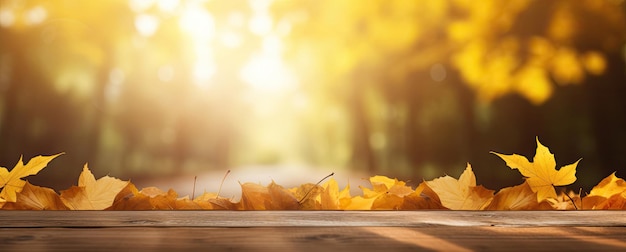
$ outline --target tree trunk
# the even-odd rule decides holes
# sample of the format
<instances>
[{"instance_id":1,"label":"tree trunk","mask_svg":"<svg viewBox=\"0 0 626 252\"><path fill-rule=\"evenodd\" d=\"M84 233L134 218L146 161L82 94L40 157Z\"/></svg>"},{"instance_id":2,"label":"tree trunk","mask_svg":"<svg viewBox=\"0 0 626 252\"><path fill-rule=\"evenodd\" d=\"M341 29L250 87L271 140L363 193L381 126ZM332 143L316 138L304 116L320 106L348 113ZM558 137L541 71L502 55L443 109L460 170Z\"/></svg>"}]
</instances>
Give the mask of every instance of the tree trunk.
<instances>
[{"instance_id":1,"label":"tree trunk","mask_svg":"<svg viewBox=\"0 0 626 252\"><path fill-rule=\"evenodd\" d=\"M370 127L364 105L364 91L366 87L366 81L362 75L363 71L356 70L350 83L351 91L348 95L348 106L350 109L352 119L353 131L352 140L353 138L353 150L352 163L357 166L363 167L372 174L376 174L378 170L376 157L372 150L369 139L370 139Z\"/></svg>"}]
</instances>

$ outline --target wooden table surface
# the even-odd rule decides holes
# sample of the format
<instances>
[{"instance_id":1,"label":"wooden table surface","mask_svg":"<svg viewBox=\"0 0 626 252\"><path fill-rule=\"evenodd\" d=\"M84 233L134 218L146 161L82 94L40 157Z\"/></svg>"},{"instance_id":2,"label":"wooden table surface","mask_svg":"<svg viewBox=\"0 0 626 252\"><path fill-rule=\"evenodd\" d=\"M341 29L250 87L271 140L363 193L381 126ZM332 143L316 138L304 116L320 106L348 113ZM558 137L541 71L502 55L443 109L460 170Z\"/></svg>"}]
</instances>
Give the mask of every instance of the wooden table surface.
<instances>
[{"instance_id":1,"label":"wooden table surface","mask_svg":"<svg viewBox=\"0 0 626 252\"><path fill-rule=\"evenodd\" d=\"M384 211L0 211L0 251L213 251L217 250L238 251L455 251L626 251L626 211Z\"/></svg>"}]
</instances>

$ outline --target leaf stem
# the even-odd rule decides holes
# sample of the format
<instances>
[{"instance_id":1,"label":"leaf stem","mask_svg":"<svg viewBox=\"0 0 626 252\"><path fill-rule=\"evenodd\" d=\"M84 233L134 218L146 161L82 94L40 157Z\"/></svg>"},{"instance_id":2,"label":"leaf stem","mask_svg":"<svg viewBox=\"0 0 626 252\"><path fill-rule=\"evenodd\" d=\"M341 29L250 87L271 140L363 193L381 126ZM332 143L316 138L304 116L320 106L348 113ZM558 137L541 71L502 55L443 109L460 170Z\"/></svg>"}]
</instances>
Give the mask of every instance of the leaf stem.
<instances>
[{"instance_id":1,"label":"leaf stem","mask_svg":"<svg viewBox=\"0 0 626 252\"><path fill-rule=\"evenodd\" d=\"M313 187L304 195L302 199L298 201L299 204L303 204L302 203L307 197L311 192L315 186L319 185L321 182L330 177L334 175L334 172L332 172L332 173L326 176L316 183L314 187Z\"/></svg>"}]
</instances>

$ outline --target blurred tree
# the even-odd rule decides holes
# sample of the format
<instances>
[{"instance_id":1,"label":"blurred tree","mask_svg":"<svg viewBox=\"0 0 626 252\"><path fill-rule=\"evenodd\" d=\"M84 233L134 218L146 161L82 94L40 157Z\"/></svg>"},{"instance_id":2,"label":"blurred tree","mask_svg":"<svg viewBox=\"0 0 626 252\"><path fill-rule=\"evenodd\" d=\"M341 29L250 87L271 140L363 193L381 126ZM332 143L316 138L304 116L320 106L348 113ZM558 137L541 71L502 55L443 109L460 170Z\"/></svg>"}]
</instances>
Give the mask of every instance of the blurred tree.
<instances>
[{"instance_id":1,"label":"blurred tree","mask_svg":"<svg viewBox=\"0 0 626 252\"><path fill-rule=\"evenodd\" d=\"M488 183L506 183L507 172L489 172L502 161L488 155L487 151L534 153L535 135L570 162L582 156L593 168L616 169L626 166L623 150L626 104L623 98L626 80L623 51L626 39L624 1L542 1L524 0L475 2L464 0L428 1L233 1L119 0L98 2L82 1L0 0L0 161L11 165L19 154L30 156L64 151L70 154L61 166L78 168L86 161L94 162L94 171L120 176L139 174L168 174L251 164L275 164L283 162L303 162L315 166L351 166L373 174L384 173L416 179L459 173L468 160L487 173Z\"/></svg>"},{"instance_id":2,"label":"blurred tree","mask_svg":"<svg viewBox=\"0 0 626 252\"><path fill-rule=\"evenodd\" d=\"M352 153L358 167L367 167L372 172L380 171L379 167L429 167L431 162L459 166L462 160L476 160L477 152L482 155L495 145L483 136L499 134L498 141L512 141L530 148L533 142L518 140L546 133L546 122L537 116L536 109L522 101L507 101L520 105L503 108L487 105L495 99L512 93L519 94L534 106L544 104L553 93L555 83L559 86L582 83L587 75L598 76L606 72L608 63L619 66L621 62L609 61L607 57L618 56L625 39L623 3L608 1L505 1L490 1L478 3L467 1L401 1L368 2L311 1L303 2L279 1L275 7L275 14L293 24L289 38L292 63L299 65L305 84L313 89L329 90L338 101L344 101L351 117L353 137ZM498 122L492 117L493 113L510 113L514 120L520 122L505 129L497 129L488 125ZM375 153L376 146L384 143L385 149L407 154ZM383 117L373 114L372 106L382 107ZM622 83L623 76L613 76L612 83ZM369 93L384 99L367 100ZM432 175L429 169L422 169L421 175ZM402 165L402 157L408 158L408 166ZM459 83L472 89L475 96ZM315 57L321 53L330 57Z\"/></svg>"}]
</instances>

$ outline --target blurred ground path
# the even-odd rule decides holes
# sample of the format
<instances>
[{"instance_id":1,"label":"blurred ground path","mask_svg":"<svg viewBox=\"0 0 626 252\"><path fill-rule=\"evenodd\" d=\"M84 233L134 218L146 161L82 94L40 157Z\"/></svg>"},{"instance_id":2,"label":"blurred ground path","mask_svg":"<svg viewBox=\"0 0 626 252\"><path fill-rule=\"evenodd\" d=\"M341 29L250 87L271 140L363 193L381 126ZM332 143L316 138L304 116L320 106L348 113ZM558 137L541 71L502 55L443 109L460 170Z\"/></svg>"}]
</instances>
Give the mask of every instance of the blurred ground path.
<instances>
[{"instance_id":1,"label":"blurred ground path","mask_svg":"<svg viewBox=\"0 0 626 252\"><path fill-rule=\"evenodd\" d=\"M343 169L318 168L299 166L255 166L234 167L224 181L220 194L220 196L239 200L241 193L241 188L239 182L244 183L249 182L254 183L258 183L264 186L269 185L272 181L286 188L296 187L302 184L309 183L316 183L326 176L334 172L333 178L338 182L341 191L349 182L352 195L362 195L360 186L372 187L367 179L371 176L360 173ZM157 187L165 191L171 188L175 190L181 198L187 194L191 197L193 190L194 174L153 178L136 177L131 179L138 189L151 186ZM218 192L221 181L227 171L208 171L197 174L197 179L195 192L195 196L199 196L204 192ZM328 180L328 177L322 184Z\"/></svg>"}]
</instances>

